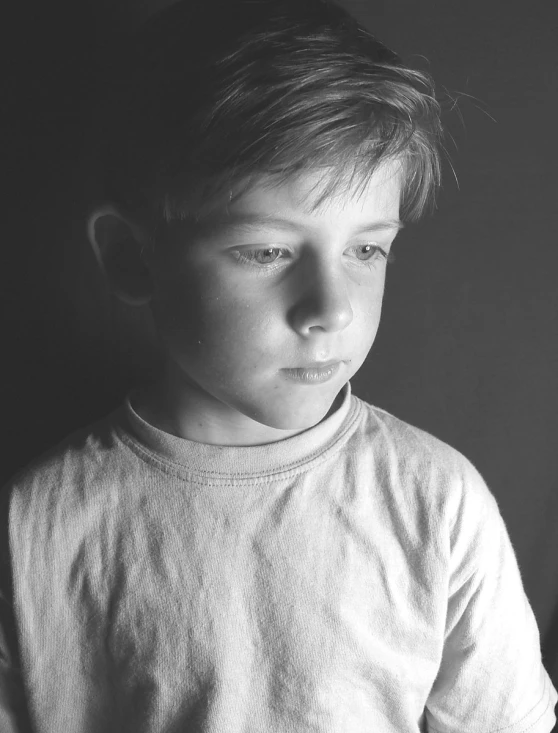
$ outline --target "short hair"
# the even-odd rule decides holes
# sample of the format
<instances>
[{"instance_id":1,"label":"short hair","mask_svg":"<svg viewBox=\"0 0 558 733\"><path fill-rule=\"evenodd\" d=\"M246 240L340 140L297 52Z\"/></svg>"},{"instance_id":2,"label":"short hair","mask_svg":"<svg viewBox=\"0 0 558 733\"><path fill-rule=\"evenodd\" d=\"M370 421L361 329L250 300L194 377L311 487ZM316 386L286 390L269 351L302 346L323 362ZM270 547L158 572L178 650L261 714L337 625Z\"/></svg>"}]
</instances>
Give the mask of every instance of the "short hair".
<instances>
[{"instance_id":1,"label":"short hair","mask_svg":"<svg viewBox=\"0 0 558 733\"><path fill-rule=\"evenodd\" d=\"M177 219L199 220L266 177L284 183L301 172L323 167L326 185L315 205L338 192L349 178L363 189L379 163L392 159L401 160L403 173L401 218L414 221L433 205L440 180L440 156L442 133L439 106L429 74L406 67L398 56L377 40L344 9L329 0L180 0L152 17L120 43L117 55L109 57L110 90L97 118L103 196L133 215L147 215L152 223L162 225Z\"/></svg>"}]
</instances>

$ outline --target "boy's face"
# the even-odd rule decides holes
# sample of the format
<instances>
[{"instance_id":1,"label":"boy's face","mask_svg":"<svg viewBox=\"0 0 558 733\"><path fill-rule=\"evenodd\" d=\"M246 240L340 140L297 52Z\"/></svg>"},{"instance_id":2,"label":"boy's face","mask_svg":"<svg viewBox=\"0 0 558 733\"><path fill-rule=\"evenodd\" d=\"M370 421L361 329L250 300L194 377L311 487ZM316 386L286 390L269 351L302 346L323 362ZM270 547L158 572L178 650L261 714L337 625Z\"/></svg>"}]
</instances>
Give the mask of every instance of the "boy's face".
<instances>
[{"instance_id":1,"label":"boy's face","mask_svg":"<svg viewBox=\"0 0 558 733\"><path fill-rule=\"evenodd\" d=\"M244 194L192 238L178 222L171 230L170 239L154 270L155 292L152 303L155 321L166 349L166 394L174 406L183 406L184 435L205 442L242 445L271 442L308 429L324 419L341 389L362 365L374 341L379 324L386 271L386 256L397 233L401 182L398 163L390 163L377 170L362 196L350 191L324 203L318 211L310 213L311 198L303 200L321 176L320 172L302 174L299 178L276 188L260 186ZM323 361L340 363L335 375L320 384L297 381L285 370L309 367Z\"/></svg>"}]
</instances>

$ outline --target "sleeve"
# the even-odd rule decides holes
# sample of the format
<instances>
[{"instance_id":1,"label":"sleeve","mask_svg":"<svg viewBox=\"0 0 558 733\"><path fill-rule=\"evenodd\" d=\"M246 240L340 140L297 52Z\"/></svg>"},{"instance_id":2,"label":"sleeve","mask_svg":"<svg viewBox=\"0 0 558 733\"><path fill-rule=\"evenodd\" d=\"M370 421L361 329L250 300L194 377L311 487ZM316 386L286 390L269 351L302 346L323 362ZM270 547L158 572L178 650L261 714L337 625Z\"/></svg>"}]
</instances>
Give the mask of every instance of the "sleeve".
<instances>
[{"instance_id":1,"label":"sleeve","mask_svg":"<svg viewBox=\"0 0 558 733\"><path fill-rule=\"evenodd\" d=\"M517 561L507 530L495 499L476 470L468 464L456 504L453 527L450 536L451 567L443 654L439 671L428 698L425 711L428 731L436 733L550 733L556 721L554 710L558 696L542 663L539 632L534 614L525 593Z\"/></svg>"},{"instance_id":2,"label":"sleeve","mask_svg":"<svg viewBox=\"0 0 558 733\"><path fill-rule=\"evenodd\" d=\"M9 542L9 513L11 490L6 486L0 493L0 732L5 733L33 733L25 699L25 695L19 660L15 621L12 604L12 584Z\"/></svg>"}]
</instances>

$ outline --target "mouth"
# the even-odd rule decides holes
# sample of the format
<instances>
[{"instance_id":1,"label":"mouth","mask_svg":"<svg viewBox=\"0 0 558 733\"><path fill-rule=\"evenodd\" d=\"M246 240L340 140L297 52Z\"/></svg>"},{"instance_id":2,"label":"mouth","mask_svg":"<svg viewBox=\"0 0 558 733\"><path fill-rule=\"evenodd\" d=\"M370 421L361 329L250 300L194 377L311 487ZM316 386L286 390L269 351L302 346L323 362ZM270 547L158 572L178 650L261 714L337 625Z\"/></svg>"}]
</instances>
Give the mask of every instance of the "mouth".
<instances>
[{"instance_id":1,"label":"mouth","mask_svg":"<svg viewBox=\"0 0 558 733\"><path fill-rule=\"evenodd\" d=\"M317 364L308 365L303 367L283 369L281 370L291 380L309 384L319 384L330 380L339 372L344 362L336 361L324 362Z\"/></svg>"}]
</instances>

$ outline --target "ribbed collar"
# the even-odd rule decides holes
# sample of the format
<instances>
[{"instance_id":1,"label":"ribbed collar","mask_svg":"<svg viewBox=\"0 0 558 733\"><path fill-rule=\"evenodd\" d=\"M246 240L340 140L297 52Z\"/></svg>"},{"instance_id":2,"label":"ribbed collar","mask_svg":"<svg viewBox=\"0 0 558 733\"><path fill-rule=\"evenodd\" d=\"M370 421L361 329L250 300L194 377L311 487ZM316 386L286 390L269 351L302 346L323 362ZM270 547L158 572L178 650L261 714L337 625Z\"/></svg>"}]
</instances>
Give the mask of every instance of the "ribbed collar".
<instances>
[{"instance_id":1,"label":"ribbed collar","mask_svg":"<svg viewBox=\"0 0 558 733\"><path fill-rule=\"evenodd\" d=\"M355 428L361 407L361 401L352 395L349 381L341 391L343 399L339 408L321 423L301 433L277 442L256 446L218 446L187 440L162 431L144 420L131 406L132 393L127 396L122 410L120 423L118 427L120 438L145 459L164 463L176 473L194 476L206 482L238 480L242 481L307 471L315 461L324 460L329 452L337 449L347 440Z\"/></svg>"}]
</instances>

